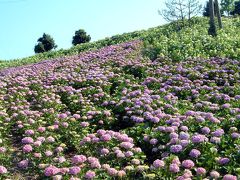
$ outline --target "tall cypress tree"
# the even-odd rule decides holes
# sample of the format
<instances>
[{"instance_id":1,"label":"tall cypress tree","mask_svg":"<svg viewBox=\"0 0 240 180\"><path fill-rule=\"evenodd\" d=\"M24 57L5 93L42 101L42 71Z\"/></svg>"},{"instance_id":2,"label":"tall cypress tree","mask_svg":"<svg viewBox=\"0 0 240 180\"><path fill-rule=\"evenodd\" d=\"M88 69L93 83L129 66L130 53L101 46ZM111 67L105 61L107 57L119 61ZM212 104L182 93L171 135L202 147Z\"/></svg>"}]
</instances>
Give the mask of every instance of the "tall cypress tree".
<instances>
[{"instance_id":1,"label":"tall cypress tree","mask_svg":"<svg viewBox=\"0 0 240 180\"><path fill-rule=\"evenodd\" d=\"M214 5L215 3L215 7L216 15L218 19L218 24L220 29L222 29L223 28L221 14L219 6L218 0L215 0Z\"/></svg>"},{"instance_id":2,"label":"tall cypress tree","mask_svg":"<svg viewBox=\"0 0 240 180\"><path fill-rule=\"evenodd\" d=\"M209 0L209 11L210 19L209 23L210 25L208 32L208 34L213 36L217 36L216 28L215 24L214 15L214 4L213 0Z\"/></svg>"}]
</instances>

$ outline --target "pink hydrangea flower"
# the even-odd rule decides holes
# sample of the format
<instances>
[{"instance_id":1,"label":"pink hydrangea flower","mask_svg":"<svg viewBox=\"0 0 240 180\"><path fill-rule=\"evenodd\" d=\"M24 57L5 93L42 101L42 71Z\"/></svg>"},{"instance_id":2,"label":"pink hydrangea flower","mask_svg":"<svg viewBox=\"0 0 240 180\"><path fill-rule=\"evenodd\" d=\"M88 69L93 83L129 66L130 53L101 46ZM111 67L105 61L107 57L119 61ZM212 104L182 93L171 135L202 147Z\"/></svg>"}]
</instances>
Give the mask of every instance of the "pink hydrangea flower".
<instances>
[{"instance_id":1,"label":"pink hydrangea flower","mask_svg":"<svg viewBox=\"0 0 240 180\"><path fill-rule=\"evenodd\" d=\"M19 168L27 168L29 163L29 161L27 160L23 160L19 162L18 165Z\"/></svg>"},{"instance_id":2,"label":"pink hydrangea flower","mask_svg":"<svg viewBox=\"0 0 240 180\"><path fill-rule=\"evenodd\" d=\"M31 145L27 145L29 144L23 146L23 152L25 153L29 153L33 150Z\"/></svg>"},{"instance_id":3,"label":"pink hydrangea flower","mask_svg":"<svg viewBox=\"0 0 240 180\"><path fill-rule=\"evenodd\" d=\"M58 174L60 170L58 170L60 169L54 166L47 166L49 167L45 168L44 172L45 176L53 176L57 174L57 172Z\"/></svg>"},{"instance_id":4,"label":"pink hydrangea flower","mask_svg":"<svg viewBox=\"0 0 240 180\"><path fill-rule=\"evenodd\" d=\"M34 130L33 130L29 129L31 130L26 130L25 133L27 135L34 135L35 134Z\"/></svg>"},{"instance_id":5,"label":"pink hydrangea flower","mask_svg":"<svg viewBox=\"0 0 240 180\"><path fill-rule=\"evenodd\" d=\"M223 180L237 180L237 177L233 175L229 174L225 174L227 175L224 175Z\"/></svg>"},{"instance_id":6,"label":"pink hydrangea flower","mask_svg":"<svg viewBox=\"0 0 240 180\"><path fill-rule=\"evenodd\" d=\"M180 169L178 165L174 163L173 163L171 164L170 164L169 168L170 172L177 173L181 170Z\"/></svg>"},{"instance_id":7,"label":"pink hydrangea flower","mask_svg":"<svg viewBox=\"0 0 240 180\"><path fill-rule=\"evenodd\" d=\"M0 166L0 174L6 174L7 173L7 169L3 166Z\"/></svg>"},{"instance_id":8,"label":"pink hydrangea flower","mask_svg":"<svg viewBox=\"0 0 240 180\"><path fill-rule=\"evenodd\" d=\"M106 148L102 148L104 149L101 149L100 153L103 155L107 155L109 152L110 151Z\"/></svg>"},{"instance_id":9,"label":"pink hydrangea flower","mask_svg":"<svg viewBox=\"0 0 240 180\"><path fill-rule=\"evenodd\" d=\"M190 169L194 167L195 165L193 161L191 160L185 160L182 162L182 166L185 168Z\"/></svg>"},{"instance_id":10,"label":"pink hydrangea flower","mask_svg":"<svg viewBox=\"0 0 240 180\"><path fill-rule=\"evenodd\" d=\"M196 170L197 175L198 175L202 176L206 174L206 169L201 167L198 167Z\"/></svg>"},{"instance_id":11,"label":"pink hydrangea flower","mask_svg":"<svg viewBox=\"0 0 240 180\"><path fill-rule=\"evenodd\" d=\"M86 156L82 155L74 155L76 156L72 157L72 161L71 159L72 163L76 164L80 164L85 162L87 160Z\"/></svg>"},{"instance_id":12,"label":"pink hydrangea flower","mask_svg":"<svg viewBox=\"0 0 240 180\"><path fill-rule=\"evenodd\" d=\"M35 141L30 137L25 137L22 139L22 143L25 144L31 144Z\"/></svg>"},{"instance_id":13,"label":"pink hydrangea flower","mask_svg":"<svg viewBox=\"0 0 240 180\"><path fill-rule=\"evenodd\" d=\"M94 178L96 175L94 171L88 170L90 171L87 171L84 177L87 179L94 179Z\"/></svg>"},{"instance_id":14,"label":"pink hydrangea flower","mask_svg":"<svg viewBox=\"0 0 240 180\"><path fill-rule=\"evenodd\" d=\"M116 176L118 172L115 168L110 168L108 169L107 170L108 174L111 176Z\"/></svg>"},{"instance_id":15,"label":"pink hydrangea flower","mask_svg":"<svg viewBox=\"0 0 240 180\"><path fill-rule=\"evenodd\" d=\"M129 142L122 142L121 144L120 142L120 147L122 147L126 149L130 149L133 148L134 144L133 144Z\"/></svg>"},{"instance_id":16,"label":"pink hydrangea flower","mask_svg":"<svg viewBox=\"0 0 240 180\"><path fill-rule=\"evenodd\" d=\"M80 167L76 166L69 168L69 174L74 175L76 175L80 173L81 169Z\"/></svg>"},{"instance_id":17,"label":"pink hydrangea flower","mask_svg":"<svg viewBox=\"0 0 240 180\"><path fill-rule=\"evenodd\" d=\"M111 140L111 136L109 134L105 134L101 136L100 139L102 141L106 141L104 142L109 141Z\"/></svg>"},{"instance_id":18,"label":"pink hydrangea flower","mask_svg":"<svg viewBox=\"0 0 240 180\"><path fill-rule=\"evenodd\" d=\"M158 159L153 162L153 167L156 168L161 168L165 166L165 165L164 161Z\"/></svg>"}]
</instances>

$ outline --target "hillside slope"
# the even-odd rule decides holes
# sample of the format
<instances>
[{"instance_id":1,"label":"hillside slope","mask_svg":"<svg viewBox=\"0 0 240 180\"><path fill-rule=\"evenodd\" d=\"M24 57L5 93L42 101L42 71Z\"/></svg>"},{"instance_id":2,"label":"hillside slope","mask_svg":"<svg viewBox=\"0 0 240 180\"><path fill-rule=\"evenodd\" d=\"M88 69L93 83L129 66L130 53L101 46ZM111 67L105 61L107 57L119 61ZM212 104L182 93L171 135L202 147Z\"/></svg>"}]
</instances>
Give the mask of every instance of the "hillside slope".
<instances>
[{"instance_id":1,"label":"hillside slope","mask_svg":"<svg viewBox=\"0 0 240 180\"><path fill-rule=\"evenodd\" d=\"M15 60L7 61L0 61L0 69L19 66L39 62L44 60L65 57L78 54L85 51L92 50L96 50L107 46L130 41L138 39L143 41L145 45L144 51L147 56L154 59L159 55L171 58L177 61L185 59L189 57L202 57L206 58L211 57L226 57L236 59L240 59L240 36L239 32L240 24L240 17L232 18L223 18L224 29L218 32L217 39L207 35L208 25L208 19L200 17L198 18L194 18L190 27L185 27L180 30L177 27L175 22L146 30L132 32L114 36L94 42L78 45L66 50L62 49L55 51L37 54L33 56Z\"/></svg>"},{"instance_id":2,"label":"hillside slope","mask_svg":"<svg viewBox=\"0 0 240 180\"><path fill-rule=\"evenodd\" d=\"M238 179L240 165L239 161L240 129L240 61L222 58L194 58L181 61L161 57L151 60L142 55L143 41L136 40L118 45L114 45L68 57L45 61L35 64L2 70L0 78L0 144L0 179L21 177L35 179L68 179L72 178L87 179L184 179L189 178L195 179L210 178Z\"/></svg>"}]
</instances>

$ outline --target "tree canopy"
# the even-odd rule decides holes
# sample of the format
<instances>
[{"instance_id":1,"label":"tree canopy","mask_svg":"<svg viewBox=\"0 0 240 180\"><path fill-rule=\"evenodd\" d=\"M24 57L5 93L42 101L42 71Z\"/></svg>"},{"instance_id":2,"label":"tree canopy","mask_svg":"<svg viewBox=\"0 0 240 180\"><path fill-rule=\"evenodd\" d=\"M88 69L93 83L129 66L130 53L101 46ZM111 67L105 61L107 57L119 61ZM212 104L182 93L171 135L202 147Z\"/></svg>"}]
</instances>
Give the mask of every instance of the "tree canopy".
<instances>
[{"instance_id":1,"label":"tree canopy","mask_svg":"<svg viewBox=\"0 0 240 180\"><path fill-rule=\"evenodd\" d=\"M83 43L89 42L91 39L90 35L86 35L88 34L84 31L86 30L80 29L77 31L75 31L75 35L73 37L72 44L75 45Z\"/></svg>"},{"instance_id":2,"label":"tree canopy","mask_svg":"<svg viewBox=\"0 0 240 180\"><path fill-rule=\"evenodd\" d=\"M57 45L55 43L54 39L48 34L44 33L42 37L41 36L38 40L37 39L38 43L39 44L35 45L34 49L35 53L41 53L49 51L57 47Z\"/></svg>"}]
</instances>

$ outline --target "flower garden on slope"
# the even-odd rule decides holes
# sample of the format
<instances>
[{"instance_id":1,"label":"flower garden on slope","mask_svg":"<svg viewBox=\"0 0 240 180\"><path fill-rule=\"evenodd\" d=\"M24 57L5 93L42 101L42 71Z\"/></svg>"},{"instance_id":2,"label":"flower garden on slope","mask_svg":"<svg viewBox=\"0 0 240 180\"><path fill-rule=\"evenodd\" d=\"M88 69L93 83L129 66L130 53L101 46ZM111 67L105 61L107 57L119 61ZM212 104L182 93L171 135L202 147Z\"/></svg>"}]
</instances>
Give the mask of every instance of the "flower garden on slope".
<instances>
[{"instance_id":1,"label":"flower garden on slope","mask_svg":"<svg viewBox=\"0 0 240 180\"><path fill-rule=\"evenodd\" d=\"M235 60L215 58L207 59L188 59L179 63L174 63L169 60L157 59L153 62L142 57L140 51L141 42L135 41L127 43L108 47L95 51L83 53L79 55L16 68L12 68L1 71L0 84L0 175L2 179L11 178L16 174L37 179L150 179L222 179L229 180L236 179L240 171L240 62Z\"/></svg>"}]
</instances>

